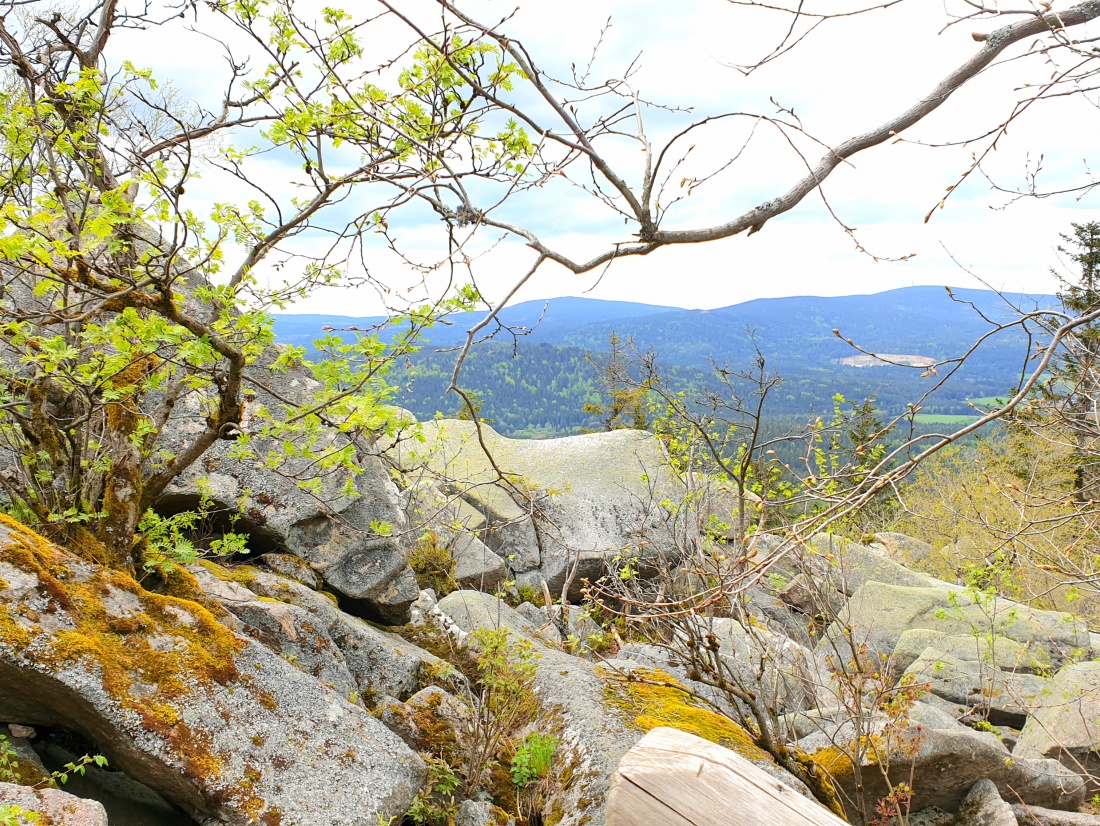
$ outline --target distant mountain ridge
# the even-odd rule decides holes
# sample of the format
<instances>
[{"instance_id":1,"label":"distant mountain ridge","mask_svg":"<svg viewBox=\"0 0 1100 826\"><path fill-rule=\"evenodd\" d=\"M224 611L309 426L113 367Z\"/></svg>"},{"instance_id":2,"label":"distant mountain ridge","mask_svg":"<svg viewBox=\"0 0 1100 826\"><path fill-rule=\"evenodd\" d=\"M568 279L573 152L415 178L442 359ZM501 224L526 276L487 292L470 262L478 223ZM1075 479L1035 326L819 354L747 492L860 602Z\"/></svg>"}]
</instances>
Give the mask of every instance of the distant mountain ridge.
<instances>
[{"instance_id":1,"label":"distant mountain ridge","mask_svg":"<svg viewBox=\"0 0 1100 826\"><path fill-rule=\"evenodd\" d=\"M842 365L842 359L861 354L843 339L850 339L866 351L948 359L961 355L998 320L1008 321L1014 313L997 292L922 286L897 289L870 295L827 297L800 296L754 300L718 309L700 310L583 298L564 298L524 302L501 310L499 320L519 336L513 349L513 334L501 329L494 340L480 344L464 367L463 380L486 400L486 414L496 418L505 433L570 431L586 424L580 409L585 399L595 400L594 370L584 362L584 353L605 351L611 332L655 350L666 368L677 373L679 380L695 387L707 380L711 361L743 367L753 355L754 341L771 369L779 371L786 383L774 402L779 414L827 410L836 391L854 399L876 394L887 411L928 387L918 368L878 367L870 370ZM956 415L970 411L966 399L1001 394L1016 384L1025 365L1028 337L1017 331L997 336L972 355L952 383L927 409ZM442 395L455 353L433 351L451 347L465 339L467 329L484 317L484 312L457 314L428 332L428 344L415 358L409 386L401 401L422 416L455 407ZM282 314L275 317L276 339L308 347L325 327L370 329L385 318ZM1023 309L1057 305L1055 296L1005 296Z\"/></svg>"},{"instance_id":2,"label":"distant mountain ridge","mask_svg":"<svg viewBox=\"0 0 1100 826\"><path fill-rule=\"evenodd\" d=\"M576 297L564 297L551 299L528 301L504 308L498 315L501 323L521 331L534 330L531 340L541 340L543 336L559 336L567 329L674 312L689 312L681 308ZM359 317L317 314L275 314L275 331L277 340L308 346L321 335L324 327L371 329L387 321L385 316ZM465 339L466 330L485 317L487 311L453 314L428 334L430 341L437 344L453 344Z\"/></svg>"}]
</instances>

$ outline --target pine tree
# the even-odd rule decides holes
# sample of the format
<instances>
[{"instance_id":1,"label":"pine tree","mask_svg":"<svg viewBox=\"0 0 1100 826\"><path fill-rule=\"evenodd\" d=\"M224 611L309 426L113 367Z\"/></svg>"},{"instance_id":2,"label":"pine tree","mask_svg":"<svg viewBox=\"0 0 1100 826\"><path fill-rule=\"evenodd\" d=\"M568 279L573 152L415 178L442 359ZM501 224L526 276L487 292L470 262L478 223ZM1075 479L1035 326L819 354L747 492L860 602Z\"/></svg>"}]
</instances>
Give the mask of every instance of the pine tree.
<instances>
[{"instance_id":1,"label":"pine tree","mask_svg":"<svg viewBox=\"0 0 1100 826\"><path fill-rule=\"evenodd\" d=\"M1077 328L1072 338L1067 340L1054 372L1055 381L1046 386L1045 391L1048 401L1054 400L1057 418L1075 443L1080 462L1078 466L1078 497L1089 496L1088 492L1100 479L1100 468L1096 464L1096 450L1100 432L1100 321L1094 321ZM1079 275L1072 281L1052 270L1063 286L1058 295L1065 311L1071 315L1081 316L1100 308L1100 222L1071 224L1074 233L1060 236L1063 242L1057 250L1079 267Z\"/></svg>"}]
</instances>

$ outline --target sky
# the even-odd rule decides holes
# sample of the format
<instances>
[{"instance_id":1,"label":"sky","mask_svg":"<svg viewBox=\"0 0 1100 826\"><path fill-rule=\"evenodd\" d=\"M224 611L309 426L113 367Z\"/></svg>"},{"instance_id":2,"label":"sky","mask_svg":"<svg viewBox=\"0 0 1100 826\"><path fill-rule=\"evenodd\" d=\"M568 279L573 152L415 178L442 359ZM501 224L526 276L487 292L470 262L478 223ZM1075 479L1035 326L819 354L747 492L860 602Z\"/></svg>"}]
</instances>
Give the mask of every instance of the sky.
<instances>
[{"instance_id":1,"label":"sky","mask_svg":"<svg viewBox=\"0 0 1100 826\"><path fill-rule=\"evenodd\" d=\"M1055 190L1088 181L1097 126L1096 93L1060 97L1034 105L1001 136L983 169L957 188L926 224L924 219L990 141L965 142L990 130L1058 68L1041 55L1022 59L1022 43L927 118L895 142L864 151L830 177L823 188L835 218L816 194L754 235L661 250L582 277L550 264L519 291L514 301L572 295L709 309L763 297L861 294L918 284L945 284L1035 293L1057 290L1051 267L1070 275L1056 249L1071 223L1100 219L1100 193L1017 199L995 189L1024 187L1028 174L1042 158L1041 187ZM966 4L961 0L916 0L825 24L791 51L746 77L732 67L758 61L778 42L788 17L721 0L669 3L664 0L528 0L520 6L499 0L471 0L460 5L483 22L509 17L503 26L551 76L566 77L572 64L584 65L599 42L592 78L618 78L633 63L630 88L643 98L692 112L676 113L650 107L641 111L647 136L656 147L698 117L734 112L776 115L778 105L793 111L814 140L829 146L868 130L913 104L979 48L971 33L991 31L990 22L968 21L945 27ZM690 161L672 177L700 176L739 159L669 212L664 227L683 228L717 225L788 189L805 172L802 154L816 163L822 146L803 138L793 144L772 128L758 125L751 142L743 149L752 118L736 118L696 131ZM534 230L549 245L579 259L631 238L622 221L588 193L559 181L502 206L500 216ZM186 94L202 100L225 73L211 42L183 30L124 33L133 54ZM469 246L480 253L471 267L479 289L494 303L507 294L534 258L523 244L486 235ZM329 288L292 307L290 311L366 315L382 311L383 299L370 291ZM401 220L395 228L404 248L427 262L441 257L438 219L421 213ZM368 260L374 275L414 301L424 295L410 271L378 245ZM608 145L609 155L628 182L640 182L642 152L624 138ZM211 173L188 192L198 212L233 189ZM270 156L256 167L276 189L302 177L301 169ZM409 0L408 9L431 25L431 3ZM373 42L382 54L402 33L382 31ZM520 105L533 105L523 90L516 91ZM582 118L598 110L582 104ZM838 222L856 229L851 237Z\"/></svg>"}]
</instances>

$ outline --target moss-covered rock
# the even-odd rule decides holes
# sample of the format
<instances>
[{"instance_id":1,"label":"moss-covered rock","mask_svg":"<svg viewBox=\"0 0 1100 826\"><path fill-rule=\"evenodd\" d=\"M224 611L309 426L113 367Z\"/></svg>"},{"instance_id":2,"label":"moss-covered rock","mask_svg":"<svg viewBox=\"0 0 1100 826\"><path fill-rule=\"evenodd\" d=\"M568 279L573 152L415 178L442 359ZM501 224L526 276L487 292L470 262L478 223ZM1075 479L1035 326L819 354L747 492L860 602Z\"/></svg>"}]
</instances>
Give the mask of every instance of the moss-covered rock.
<instances>
[{"instance_id":1,"label":"moss-covered rock","mask_svg":"<svg viewBox=\"0 0 1100 826\"><path fill-rule=\"evenodd\" d=\"M421 783L424 766L415 754L377 721L259 643L231 631L201 605L174 597L149 593L127 575L86 563L5 517L0 519L0 718L73 729L85 735L117 766L197 817L214 816L228 824L349 826L401 814Z\"/></svg>"},{"instance_id":2,"label":"moss-covered rock","mask_svg":"<svg viewBox=\"0 0 1100 826\"><path fill-rule=\"evenodd\" d=\"M730 720L695 704L666 673L642 670L637 663L614 659L600 666L547 645L535 624L494 596L470 591L457 591L440 600L438 607L463 632L472 633L479 628L503 628L530 641L540 655L535 683L538 697L553 719L540 722L540 728L552 724L570 764L561 768L562 786L543 813L543 823L567 826L597 826L603 822L604 808L612 776L623 755L650 729L659 725L681 728L738 750L768 768L794 788L806 789L753 745L747 734ZM659 680L641 679L659 673Z\"/></svg>"},{"instance_id":3,"label":"moss-covered rock","mask_svg":"<svg viewBox=\"0 0 1100 826\"><path fill-rule=\"evenodd\" d=\"M828 650L835 645L843 649L850 644L865 645L869 651L887 657L893 652L903 634L914 629L937 631L949 636L1003 637L1027 647L1033 660L1050 664L1055 668L1075 659L1083 659L1090 651L1090 638L1085 624L1064 612L1042 610L1001 598L988 597L958 588L936 587L913 587L870 581L858 588L818 646L819 650Z\"/></svg>"},{"instance_id":4,"label":"moss-covered rock","mask_svg":"<svg viewBox=\"0 0 1100 826\"><path fill-rule=\"evenodd\" d=\"M1068 666L1055 675L1033 714L1028 720L1013 753L1022 758L1045 757L1057 759L1074 770L1088 773L1090 793L1100 793L1100 689L1100 662L1086 662Z\"/></svg>"},{"instance_id":5,"label":"moss-covered rock","mask_svg":"<svg viewBox=\"0 0 1100 826\"><path fill-rule=\"evenodd\" d=\"M725 747L745 758L786 784L805 794L810 793L803 783L776 764L772 756L758 747L742 727L727 717L702 706L671 675L656 669L639 668L624 674L605 672L608 681L605 696L606 704L620 713L644 734L658 727L668 727L687 732Z\"/></svg>"}]
</instances>

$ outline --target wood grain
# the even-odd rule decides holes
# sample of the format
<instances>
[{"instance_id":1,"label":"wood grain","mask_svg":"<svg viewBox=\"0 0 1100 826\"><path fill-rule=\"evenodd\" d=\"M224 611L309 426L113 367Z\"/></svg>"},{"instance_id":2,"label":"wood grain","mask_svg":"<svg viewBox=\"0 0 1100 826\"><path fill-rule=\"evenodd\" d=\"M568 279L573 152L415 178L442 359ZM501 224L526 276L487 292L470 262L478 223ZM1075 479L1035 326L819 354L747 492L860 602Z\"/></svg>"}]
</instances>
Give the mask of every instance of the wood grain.
<instances>
[{"instance_id":1,"label":"wood grain","mask_svg":"<svg viewBox=\"0 0 1100 826\"><path fill-rule=\"evenodd\" d=\"M643 737L623 758L613 779L606 810L606 826L820 826L846 826L844 821L732 751L690 734L670 728L656 728Z\"/></svg>"}]
</instances>

